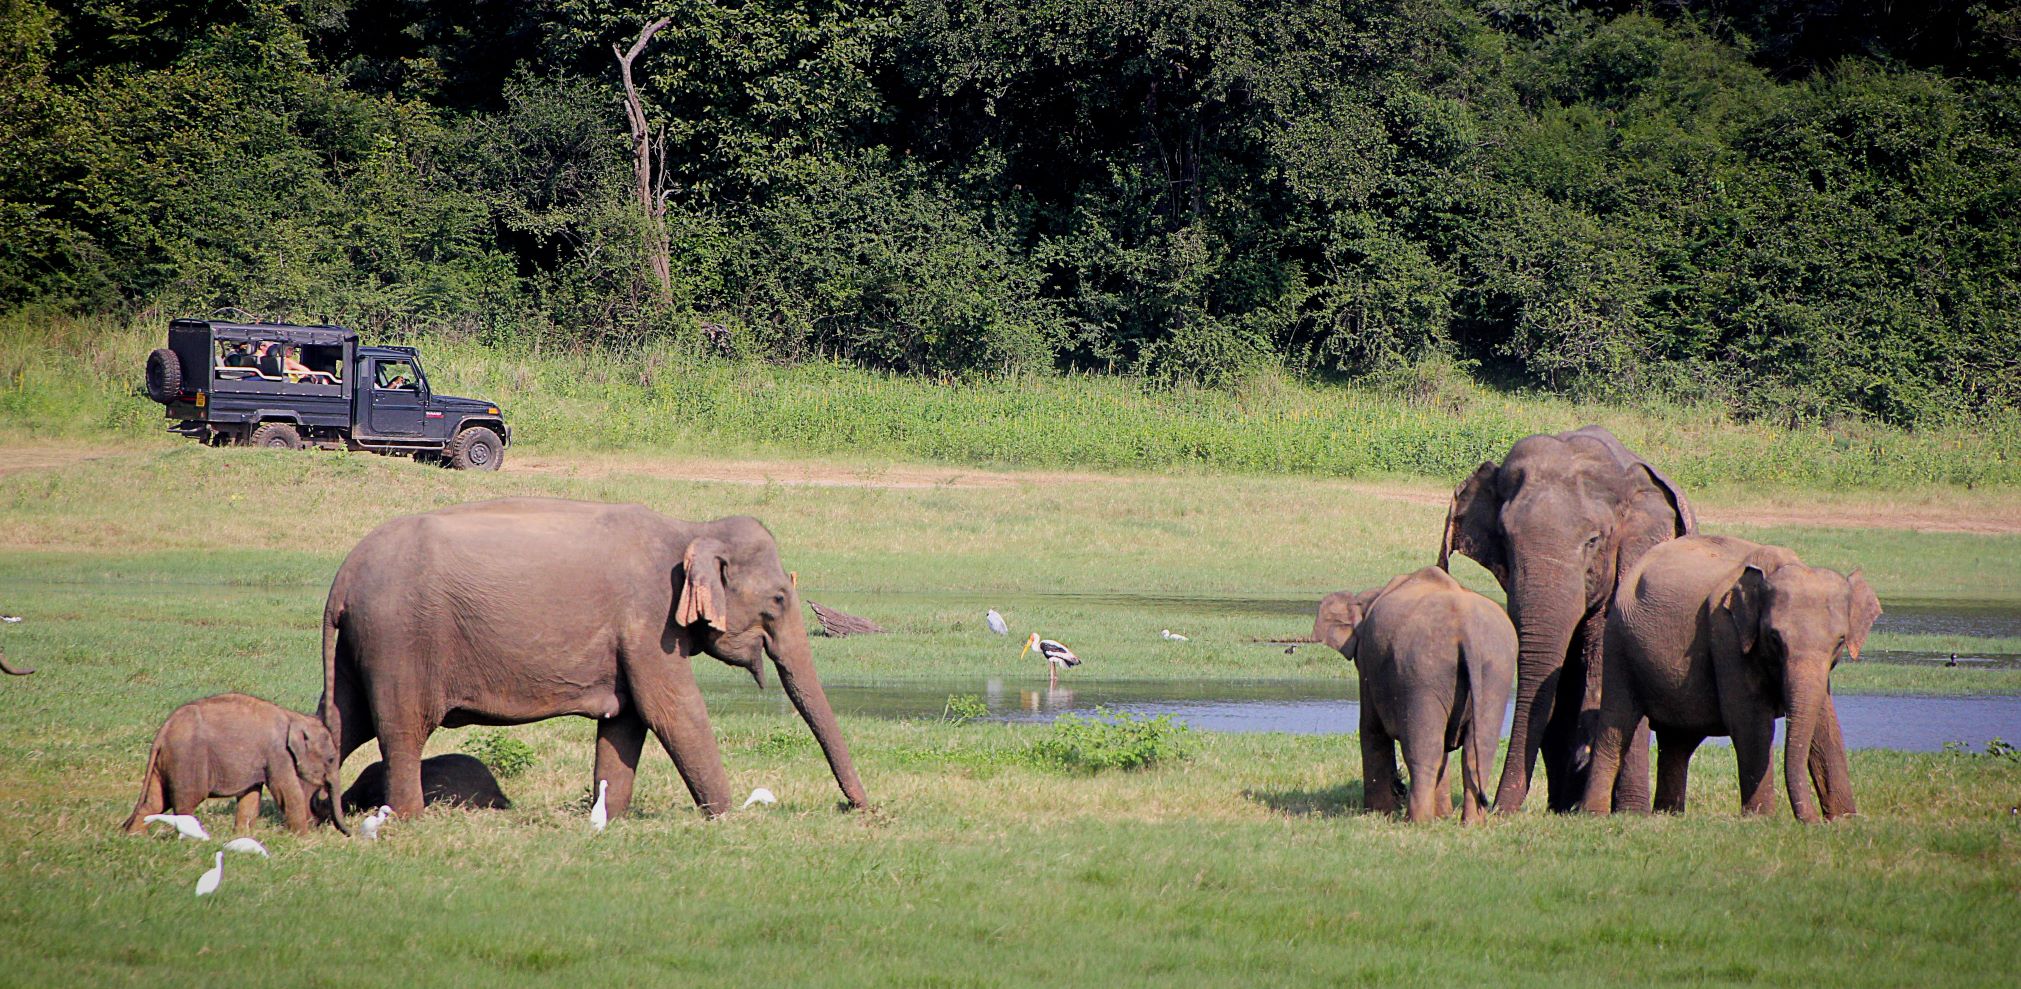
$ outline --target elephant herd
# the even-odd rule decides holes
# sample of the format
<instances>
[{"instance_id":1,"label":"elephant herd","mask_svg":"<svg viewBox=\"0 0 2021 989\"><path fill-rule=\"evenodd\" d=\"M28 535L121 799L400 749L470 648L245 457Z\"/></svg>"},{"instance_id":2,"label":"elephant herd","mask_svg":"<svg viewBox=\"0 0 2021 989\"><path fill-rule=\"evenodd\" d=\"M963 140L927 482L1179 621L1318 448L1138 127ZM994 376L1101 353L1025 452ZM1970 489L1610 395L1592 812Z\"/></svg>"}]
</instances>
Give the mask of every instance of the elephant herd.
<instances>
[{"instance_id":1,"label":"elephant herd","mask_svg":"<svg viewBox=\"0 0 2021 989\"><path fill-rule=\"evenodd\" d=\"M1524 805L1539 754L1545 762L1551 810L1683 811L1690 755L1707 736L1730 736L1738 759L1743 812L1759 815L1771 807L1774 721L1786 716L1785 781L1793 814L1805 823L1855 812L1846 755L1827 678L1842 655L1856 660L1881 606L1862 576L1806 566L1789 549L1699 533L1691 504L1677 485L1598 426L1567 433L1530 436L1516 443L1502 463L1484 463L1454 491L1436 566L1397 578L1378 591L1333 594L1321 602L1313 636L1355 661L1362 683L1361 730L1365 802L1372 811L1392 810L1398 793L1394 748L1401 747L1410 776L1410 817L1415 821L1444 812L1447 752L1460 749L1463 819L1476 820L1488 809L1485 783L1513 679L1511 741L1492 803L1501 812ZM1455 550L1480 562L1505 588L1508 612L1457 584L1445 571ZM1655 794L1649 792L1649 737L1660 741Z\"/></svg>"},{"instance_id":2,"label":"elephant herd","mask_svg":"<svg viewBox=\"0 0 2021 989\"><path fill-rule=\"evenodd\" d=\"M1804 566L1786 549L1697 534L1693 509L1678 486L1599 427L1521 439L1500 464L1485 463L1455 490L1436 566L1397 578L1378 591L1333 595L1322 604L1314 635L1356 661L1363 682L1362 748L1367 806L1388 811L1402 793L1393 747L1402 746L1412 820L1444 813L1447 752L1461 749L1464 819L1522 807L1539 754L1544 759L1553 810L1649 808L1649 731L1662 741L1655 805L1681 811L1688 754L1707 735L1733 736L1749 813L1768 809L1773 719L1787 714L1791 807L1805 821L1852 812L1853 802L1826 674L1841 653L1855 657L1880 606L1863 580ZM849 808L868 804L845 741L815 671L800 599L768 529L746 516L699 523L672 520L642 507L516 497L392 519L367 535L339 566L322 619L324 693L313 719L240 694L181 707L158 734L132 825L170 805L183 814L210 796L246 797L266 785L298 831L313 818L343 825L335 794L341 760L376 738L383 756L384 800L398 815L424 807L423 747L435 728L520 724L573 714L597 720L594 766L610 815L627 809L647 733L666 750L695 803L712 818L732 808L727 776L690 659L703 654L748 671L763 687L768 658L785 692L813 733ZM1507 590L1507 613L1444 572L1454 550L1481 562ZM1503 713L1513 693L1512 743L1491 799L1488 781ZM1818 784L1818 802L1798 790L1799 766Z\"/></svg>"}]
</instances>

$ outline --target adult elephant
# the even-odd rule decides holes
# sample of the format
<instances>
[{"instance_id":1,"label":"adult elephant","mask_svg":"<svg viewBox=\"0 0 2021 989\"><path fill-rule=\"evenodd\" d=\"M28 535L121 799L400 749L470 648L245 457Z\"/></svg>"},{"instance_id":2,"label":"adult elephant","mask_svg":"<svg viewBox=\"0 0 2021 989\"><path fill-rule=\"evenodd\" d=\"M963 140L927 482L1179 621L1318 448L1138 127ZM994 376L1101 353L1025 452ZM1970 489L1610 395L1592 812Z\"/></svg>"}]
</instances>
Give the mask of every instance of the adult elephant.
<instances>
[{"instance_id":1,"label":"adult elephant","mask_svg":"<svg viewBox=\"0 0 2021 989\"><path fill-rule=\"evenodd\" d=\"M850 806L867 802L839 726L815 673L797 590L781 566L773 536L755 518L733 517L700 524L670 519L640 506L516 497L463 505L391 520L370 533L348 554L333 583L324 616L324 691L319 712L345 756L376 736L387 768L390 805L402 816L422 810L421 751L435 727L520 724L569 714L599 719L594 778L608 781L607 808L614 815L627 809L647 729L668 752L696 804L713 818L732 807L728 781L690 660L700 652L749 671L762 689L765 657L771 658L785 692L812 730Z\"/></svg>"},{"instance_id":2,"label":"adult elephant","mask_svg":"<svg viewBox=\"0 0 2021 989\"><path fill-rule=\"evenodd\" d=\"M1571 810L1582 802L1585 770L1574 758L1580 743L1580 715L1589 685L1596 693L1590 702L1597 712L1598 676L1606 613L1614 595L1617 577L1654 545L1696 531L1695 515L1681 488L1600 426L1589 426L1569 433L1532 435L1516 442L1501 463L1484 462L1454 491L1438 560L1445 569L1454 550L1476 560L1501 582L1520 641L1511 741L1494 800L1498 812L1517 811L1526 800L1538 755L1544 756L1552 810ZM1614 795L1623 808L1649 804L1647 728L1640 729Z\"/></svg>"}]
</instances>

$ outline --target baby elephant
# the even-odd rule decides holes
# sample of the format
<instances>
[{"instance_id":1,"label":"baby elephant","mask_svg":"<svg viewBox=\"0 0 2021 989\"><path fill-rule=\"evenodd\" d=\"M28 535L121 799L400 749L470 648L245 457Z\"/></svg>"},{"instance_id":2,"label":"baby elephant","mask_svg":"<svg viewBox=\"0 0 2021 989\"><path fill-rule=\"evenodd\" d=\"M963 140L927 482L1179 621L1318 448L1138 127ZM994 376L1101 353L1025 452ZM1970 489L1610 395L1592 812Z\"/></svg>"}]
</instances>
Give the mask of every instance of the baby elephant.
<instances>
[{"instance_id":1,"label":"baby elephant","mask_svg":"<svg viewBox=\"0 0 2021 989\"><path fill-rule=\"evenodd\" d=\"M171 807L177 814L190 814L205 798L237 797L235 828L247 831L258 812L260 788L265 786L279 806L289 828L299 835L309 832L311 820L328 821L348 836L337 802L338 753L329 733L319 720L246 694L228 693L190 702L173 711L153 741L138 803L124 826L128 834L145 830L145 817Z\"/></svg>"},{"instance_id":2,"label":"baby elephant","mask_svg":"<svg viewBox=\"0 0 2021 989\"><path fill-rule=\"evenodd\" d=\"M1507 615L1493 602L1464 588L1441 568L1429 567L1397 578L1378 591L1331 594L1321 602L1313 637L1355 661L1360 677L1360 724L1365 804L1371 812L1395 810L1397 772L1394 747L1400 743L1409 773L1409 819L1414 822L1442 816L1448 808L1446 780L1447 752L1462 750L1463 821L1480 822L1489 808L1484 785L1492 765L1516 671L1518 636Z\"/></svg>"},{"instance_id":3,"label":"baby elephant","mask_svg":"<svg viewBox=\"0 0 2021 989\"><path fill-rule=\"evenodd\" d=\"M445 754L422 760L420 770L424 806L445 803L479 809L511 809L511 803L488 768L477 758L464 754ZM385 762L376 762L364 769L343 796L343 807L348 812L370 811L387 803L387 768Z\"/></svg>"},{"instance_id":4,"label":"baby elephant","mask_svg":"<svg viewBox=\"0 0 2021 989\"><path fill-rule=\"evenodd\" d=\"M1586 810L1605 813L1625 734L1646 716L1659 741L1656 810L1683 812L1690 755L1708 735L1731 735L1738 764L1743 813L1766 814L1772 801L1773 722L1786 715L1785 775L1790 804L1797 819L1814 823L1821 817L1802 778L1806 766L1828 819L1855 812L1845 750L1827 679L1842 654L1856 660L1881 607L1873 589L1859 576L1806 566L1790 550L1722 536L1688 536L1654 547L1625 573L1607 622L1593 761L1585 798Z\"/></svg>"}]
</instances>

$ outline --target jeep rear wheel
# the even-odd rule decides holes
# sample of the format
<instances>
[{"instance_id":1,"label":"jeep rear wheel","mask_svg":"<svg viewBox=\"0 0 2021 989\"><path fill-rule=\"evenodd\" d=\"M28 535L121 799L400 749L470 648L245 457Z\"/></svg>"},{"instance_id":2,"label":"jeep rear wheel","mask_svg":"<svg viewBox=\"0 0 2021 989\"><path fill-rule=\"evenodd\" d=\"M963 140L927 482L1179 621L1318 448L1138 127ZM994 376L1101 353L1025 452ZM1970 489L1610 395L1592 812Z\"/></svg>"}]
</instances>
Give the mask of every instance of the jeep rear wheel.
<instances>
[{"instance_id":1,"label":"jeep rear wheel","mask_svg":"<svg viewBox=\"0 0 2021 989\"><path fill-rule=\"evenodd\" d=\"M452 468L465 470L497 470L502 463L503 445L497 433L487 427L473 426L463 430L452 439L443 452L444 458Z\"/></svg>"},{"instance_id":2,"label":"jeep rear wheel","mask_svg":"<svg viewBox=\"0 0 2021 989\"><path fill-rule=\"evenodd\" d=\"M302 447L301 435L292 424L281 422L267 422L259 425L251 434L249 444L256 447L296 450Z\"/></svg>"},{"instance_id":3,"label":"jeep rear wheel","mask_svg":"<svg viewBox=\"0 0 2021 989\"><path fill-rule=\"evenodd\" d=\"M171 403L181 394L183 379L179 358L171 349L162 348L151 351L146 361L146 388L149 398L163 404Z\"/></svg>"}]
</instances>

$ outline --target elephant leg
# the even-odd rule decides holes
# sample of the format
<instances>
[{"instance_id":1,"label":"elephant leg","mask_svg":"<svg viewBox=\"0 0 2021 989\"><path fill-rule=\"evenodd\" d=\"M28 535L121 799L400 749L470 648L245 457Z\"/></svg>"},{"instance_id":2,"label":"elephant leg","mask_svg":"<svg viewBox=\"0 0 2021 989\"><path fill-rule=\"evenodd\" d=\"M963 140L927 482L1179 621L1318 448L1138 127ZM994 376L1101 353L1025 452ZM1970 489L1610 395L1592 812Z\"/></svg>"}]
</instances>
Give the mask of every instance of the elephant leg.
<instances>
[{"instance_id":1,"label":"elephant leg","mask_svg":"<svg viewBox=\"0 0 2021 989\"><path fill-rule=\"evenodd\" d=\"M1402 739L1403 758L1409 774L1408 805L1408 819L1414 823L1434 820L1442 815L1440 804L1448 801L1449 797L1443 787L1448 762L1442 730L1435 735L1420 729L1407 735ZM1435 724L1444 725L1442 719Z\"/></svg>"},{"instance_id":2,"label":"elephant leg","mask_svg":"<svg viewBox=\"0 0 2021 989\"><path fill-rule=\"evenodd\" d=\"M1761 718L1736 726L1732 738L1738 766L1740 796L1744 815L1757 815L1770 813L1774 798L1774 784L1772 779L1774 730L1772 718Z\"/></svg>"},{"instance_id":3,"label":"elephant leg","mask_svg":"<svg viewBox=\"0 0 2021 989\"><path fill-rule=\"evenodd\" d=\"M242 833L250 831L258 815L260 803L260 790L256 788L237 798L234 819L235 832Z\"/></svg>"},{"instance_id":4,"label":"elephant leg","mask_svg":"<svg viewBox=\"0 0 2021 989\"><path fill-rule=\"evenodd\" d=\"M1449 753L1441 753L1437 763L1437 776L1433 789L1432 809L1435 818L1444 818L1451 812L1452 774L1450 770L1452 763Z\"/></svg>"},{"instance_id":5,"label":"elephant leg","mask_svg":"<svg viewBox=\"0 0 2021 989\"><path fill-rule=\"evenodd\" d=\"M282 813L286 825L290 831L298 835L307 835L310 831L311 819L308 794L293 766L282 768L270 768L267 785ZM257 790L253 794L257 801Z\"/></svg>"},{"instance_id":6,"label":"elephant leg","mask_svg":"<svg viewBox=\"0 0 2021 989\"><path fill-rule=\"evenodd\" d=\"M1681 815L1686 809L1689 761L1706 736L1699 732L1665 731L1659 734L1658 772L1657 787L1654 800L1654 811Z\"/></svg>"},{"instance_id":7,"label":"elephant leg","mask_svg":"<svg viewBox=\"0 0 2021 989\"><path fill-rule=\"evenodd\" d=\"M1389 814L1396 812L1398 779L1394 742L1384 730L1374 713L1372 704L1364 701L1361 706L1360 730L1359 735L1362 759L1364 808L1371 813Z\"/></svg>"},{"instance_id":8,"label":"elephant leg","mask_svg":"<svg viewBox=\"0 0 2021 989\"><path fill-rule=\"evenodd\" d=\"M353 752L376 737L375 717L358 682L358 673L355 667L347 668L341 665L349 661L341 658L336 683L332 686L328 703L333 705L339 718L342 737L337 739L340 764Z\"/></svg>"},{"instance_id":9,"label":"elephant leg","mask_svg":"<svg viewBox=\"0 0 2021 989\"><path fill-rule=\"evenodd\" d=\"M1638 712L1623 709L1622 698L1610 697L1600 716L1591 744L1591 759L1588 769L1588 782L1581 805L1587 813L1602 815L1611 813L1614 808L1612 797L1621 767L1625 750L1632 744L1634 725L1640 720Z\"/></svg>"},{"instance_id":10,"label":"elephant leg","mask_svg":"<svg viewBox=\"0 0 2021 989\"><path fill-rule=\"evenodd\" d=\"M627 711L599 721L594 766L594 779L609 782L605 795L607 812L612 818L621 815L628 809L633 792L636 771L646 732L646 724L633 712Z\"/></svg>"},{"instance_id":11,"label":"elephant leg","mask_svg":"<svg viewBox=\"0 0 2021 989\"><path fill-rule=\"evenodd\" d=\"M1651 810L1650 775L1650 728L1647 718L1641 718L1637 723L1625 742L1612 794L1614 811L1635 814L1648 814Z\"/></svg>"},{"instance_id":12,"label":"elephant leg","mask_svg":"<svg viewBox=\"0 0 2021 989\"><path fill-rule=\"evenodd\" d=\"M699 688L693 683L691 671L685 684L656 683L643 686L635 677L631 683L635 703L644 721L666 750L696 804L709 818L719 817L731 808L731 796L727 776Z\"/></svg>"},{"instance_id":13,"label":"elephant leg","mask_svg":"<svg viewBox=\"0 0 2021 989\"><path fill-rule=\"evenodd\" d=\"M1817 791L1824 816L1829 820L1857 813L1851 788L1847 755L1834 704L1828 702L1824 707L1807 761L1810 776Z\"/></svg>"},{"instance_id":14,"label":"elephant leg","mask_svg":"<svg viewBox=\"0 0 2021 989\"><path fill-rule=\"evenodd\" d=\"M417 730L403 727L397 730L380 729L378 736L382 757L387 771L387 790L386 803L398 815L405 817L420 814L425 806L420 768L421 755L432 729Z\"/></svg>"},{"instance_id":15,"label":"elephant leg","mask_svg":"<svg viewBox=\"0 0 2021 989\"><path fill-rule=\"evenodd\" d=\"M1579 709L1585 694L1584 668L1575 670L1569 662L1552 685L1552 703L1538 706L1546 719L1539 752L1546 769L1548 808L1554 812L1568 812L1578 807L1584 795L1586 774L1576 765L1576 751L1580 742Z\"/></svg>"}]
</instances>

